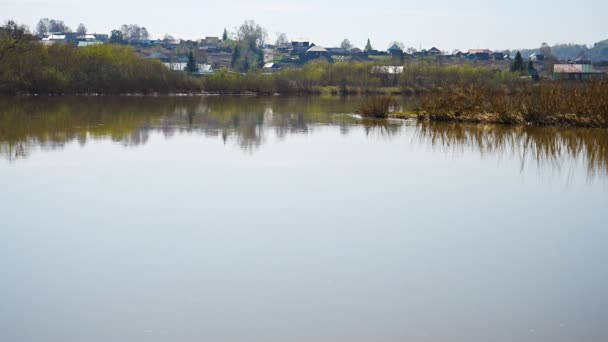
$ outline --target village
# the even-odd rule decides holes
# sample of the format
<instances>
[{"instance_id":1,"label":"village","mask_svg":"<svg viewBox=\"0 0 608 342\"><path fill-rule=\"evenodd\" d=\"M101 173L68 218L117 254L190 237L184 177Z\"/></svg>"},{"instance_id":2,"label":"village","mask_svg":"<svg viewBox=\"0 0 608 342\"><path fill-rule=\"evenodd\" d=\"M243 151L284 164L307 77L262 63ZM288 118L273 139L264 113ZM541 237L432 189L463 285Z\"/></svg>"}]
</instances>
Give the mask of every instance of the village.
<instances>
[{"instance_id":1,"label":"village","mask_svg":"<svg viewBox=\"0 0 608 342\"><path fill-rule=\"evenodd\" d=\"M408 64L423 61L440 65L462 65L467 63L485 67L498 71L507 71L511 67L516 51L493 51L489 49L469 49L465 51L457 50L450 52L443 51L436 47L424 49L405 48L402 43L394 42L385 50L373 49L369 40L365 49L356 48L346 40L336 47L326 47L317 45L309 39L298 39L288 40L284 35L273 44L264 43L260 45L261 58L258 71L269 73L287 69L297 69L312 61L326 61L330 63L345 62L370 62L378 64L371 72L388 75L396 81ZM195 71L190 74L201 77L221 69L233 70L236 42L224 33L223 37L209 36L195 41L178 39L168 36L161 39L148 39L147 33L128 39L121 34L118 41L114 38L120 31L113 31L112 35L81 32L63 32L45 34L40 41L47 45L59 43L75 44L80 47L102 44L117 43L132 46L142 57L152 60L158 60L169 69L176 72L185 72L190 54L196 64ZM559 60L554 57L536 52L524 57L531 71L529 77L537 79L541 78L563 80L586 80L605 79L608 71L608 61L593 62L582 55L575 59ZM142 30L135 25L136 30Z\"/></svg>"}]
</instances>

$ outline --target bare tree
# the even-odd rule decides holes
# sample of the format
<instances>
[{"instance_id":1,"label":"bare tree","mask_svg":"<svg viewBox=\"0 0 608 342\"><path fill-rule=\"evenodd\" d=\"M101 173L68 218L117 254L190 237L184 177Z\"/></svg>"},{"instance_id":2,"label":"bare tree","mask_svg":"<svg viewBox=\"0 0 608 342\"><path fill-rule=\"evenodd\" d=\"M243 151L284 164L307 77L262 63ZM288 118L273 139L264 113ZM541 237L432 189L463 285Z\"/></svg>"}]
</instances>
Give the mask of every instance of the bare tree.
<instances>
[{"instance_id":1,"label":"bare tree","mask_svg":"<svg viewBox=\"0 0 608 342\"><path fill-rule=\"evenodd\" d=\"M541 45L540 49L539 49L541 54L546 55L544 56L548 57L552 56L552 51L550 46L545 42L544 41Z\"/></svg>"},{"instance_id":2,"label":"bare tree","mask_svg":"<svg viewBox=\"0 0 608 342\"><path fill-rule=\"evenodd\" d=\"M61 20L50 19L49 24L48 31L51 33L67 33L71 32L71 29Z\"/></svg>"},{"instance_id":3,"label":"bare tree","mask_svg":"<svg viewBox=\"0 0 608 342\"><path fill-rule=\"evenodd\" d=\"M120 26L120 30L125 40L130 41L146 40L149 39L149 34L146 28L138 25L125 25Z\"/></svg>"},{"instance_id":4,"label":"bare tree","mask_svg":"<svg viewBox=\"0 0 608 342\"><path fill-rule=\"evenodd\" d=\"M266 30L252 20L244 22L238 29L236 32L237 40L246 44L251 47L260 48L264 43L267 37L267 33Z\"/></svg>"},{"instance_id":5,"label":"bare tree","mask_svg":"<svg viewBox=\"0 0 608 342\"><path fill-rule=\"evenodd\" d=\"M142 27L141 30L141 39L145 40L149 40L150 39L150 35L148 31L145 27Z\"/></svg>"},{"instance_id":6,"label":"bare tree","mask_svg":"<svg viewBox=\"0 0 608 342\"><path fill-rule=\"evenodd\" d=\"M76 32L81 35L86 35L87 31L87 30L86 26L82 23L80 23L78 27Z\"/></svg>"},{"instance_id":7,"label":"bare tree","mask_svg":"<svg viewBox=\"0 0 608 342\"><path fill-rule=\"evenodd\" d=\"M47 18L42 18L44 19L40 19L36 27L36 33L39 37L43 37L49 33L49 25L50 27L49 19Z\"/></svg>"},{"instance_id":8,"label":"bare tree","mask_svg":"<svg viewBox=\"0 0 608 342\"><path fill-rule=\"evenodd\" d=\"M275 45L278 47L288 45L289 43L289 41L287 35L284 33L277 33L277 37Z\"/></svg>"},{"instance_id":9,"label":"bare tree","mask_svg":"<svg viewBox=\"0 0 608 342\"><path fill-rule=\"evenodd\" d=\"M349 51L354 48L353 47L353 46L349 39L344 39L341 44L340 47L345 50Z\"/></svg>"}]
</instances>

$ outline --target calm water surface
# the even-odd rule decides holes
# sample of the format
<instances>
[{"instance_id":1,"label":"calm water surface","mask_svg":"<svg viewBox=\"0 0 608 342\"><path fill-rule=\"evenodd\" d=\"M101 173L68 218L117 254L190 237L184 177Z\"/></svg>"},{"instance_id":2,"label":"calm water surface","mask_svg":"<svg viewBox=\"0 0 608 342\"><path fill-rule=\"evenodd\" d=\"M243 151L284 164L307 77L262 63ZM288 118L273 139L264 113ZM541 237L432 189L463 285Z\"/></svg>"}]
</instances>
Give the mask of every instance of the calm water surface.
<instances>
[{"instance_id":1,"label":"calm water surface","mask_svg":"<svg viewBox=\"0 0 608 342\"><path fill-rule=\"evenodd\" d=\"M0 342L203 341L544 341L600 342L608 340L608 133L604 130L508 127L480 125L427 124L405 121L363 121L351 115L360 100L354 98L0 98Z\"/></svg>"}]
</instances>

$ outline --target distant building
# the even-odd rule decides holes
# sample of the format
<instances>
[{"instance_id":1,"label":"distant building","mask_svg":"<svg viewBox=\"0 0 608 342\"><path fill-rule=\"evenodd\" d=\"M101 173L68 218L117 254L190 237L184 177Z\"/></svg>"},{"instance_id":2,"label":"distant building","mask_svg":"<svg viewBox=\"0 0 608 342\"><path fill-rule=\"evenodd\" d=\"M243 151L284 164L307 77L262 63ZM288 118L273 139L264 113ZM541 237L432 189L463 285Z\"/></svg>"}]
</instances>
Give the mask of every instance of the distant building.
<instances>
[{"instance_id":1,"label":"distant building","mask_svg":"<svg viewBox=\"0 0 608 342\"><path fill-rule=\"evenodd\" d=\"M65 34L56 34L52 33L47 36L43 38L41 40L43 44L47 45L51 45L57 43L66 43L67 39Z\"/></svg>"},{"instance_id":2,"label":"distant building","mask_svg":"<svg viewBox=\"0 0 608 342\"><path fill-rule=\"evenodd\" d=\"M490 54L490 59L498 61L504 60L505 58L505 54L502 52L494 52Z\"/></svg>"},{"instance_id":3,"label":"distant building","mask_svg":"<svg viewBox=\"0 0 608 342\"><path fill-rule=\"evenodd\" d=\"M201 40L201 44L206 45L218 45L220 41L219 37L206 37L205 39Z\"/></svg>"},{"instance_id":4,"label":"distant building","mask_svg":"<svg viewBox=\"0 0 608 342\"><path fill-rule=\"evenodd\" d=\"M482 60L486 61L491 59L490 58L491 51L487 49L470 49L468 52L467 59L472 60Z\"/></svg>"},{"instance_id":5,"label":"distant building","mask_svg":"<svg viewBox=\"0 0 608 342\"><path fill-rule=\"evenodd\" d=\"M320 46L314 46L312 47L306 51L306 54L307 58L312 59L320 58L325 57L329 57L329 53L328 50Z\"/></svg>"},{"instance_id":6,"label":"distant building","mask_svg":"<svg viewBox=\"0 0 608 342\"><path fill-rule=\"evenodd\" d=\"M219 51L219 45L220 41L219 37L206 37L205 39L201 39L199 43L199 50L202 50L211 53L215 53Z\"/></svg>"},{"instance_id":7,"label":"distant building","mask_svg":"<svg viewBox=\"0 0 608 342\"><path fill-rule=\"evenodd\" d=\"M213 74L214 72L212 65L208 64L199 64L199 69L198 74L201 75Z\"/></svg>"},{"instance_id":8,"label":"distant building","mask_svg":"<svg viewBox=\"0 0 608 342\"><path fill-rule=\"evenodd\" d=\"M314 44L311 44L309 40L303 39L295 39L297 40L292 40L292 49L294 53L299 54L303 54L307 52Z\"/></svg>"},{"instance_id":9,"label":"distant building","mask_svg":"<svg viewBox=\"0 0 608 342\"><path fill-rule=\"evenodd\" d=\"M433 47L431 49L427 51L427 54L430 56L439 56L443 53L438 49L439 48Z\"/></svg>"},{"instance_id":10,"label":"distant building","mask_svg":"<svg viewBox=\"0 0 608 342\"><path fill-rule=\"evenodd\" d=\"M451 56L457 58L462 58L464 55L465 54L461 51L457 49L453 51Z\"/></svg>"},{"instance_id":11,"label":"distant building","mask_svg":"<svg viewBox=\"0 0 608 342\"><path fill-rule=\"evenodd\" d=\"M602 79L605 79L606 74L603 73L595 69L592 65L588 64L578 64L571 63L567 64L555 64L553 72L553 80L567 80L586 81Z\"/></svg>"},{"instance_id":12,"label":"distant building","mask_svg":"<svg viewBox=\"0 0 608 342\"><path fill-rule=\"evenodd\" d=\"M74 37L76 43L78 47L83 47L102 44L104 43L103 41L98 39L97 35L93 34L86 34L82 35L79 35Z\"/></svg>"},{"instance_id":13,"label":"distant building","mask_svg":"<svg viewBox=\"0 0 608 342\"><path fill-rule=\"evenodd\" d=\"M371 73L380 77L385 85L397 85L400 78L404 70L404 66L374 66L371 71Z\"/></svg>"},{"instance_id":14,"label":"distant building","mask_svg":"<svg viewBox=\"0 0 608 342\"><path fill-rule=\"evenodd\" d=\"M534 62L540 62L545 60L545 55L543 54L538 53L534 53L530 56L530 60Z\"/></svg>"},{"instance_id":15,"label":"distant building","mask_svg":"<svg viewBox=\"0 0 608 342\"><path fill-rule=\"evenodd\" d=\"M267 72L271 72L276 71L280 69L280 65L276 63L267 63L262 67L263 71Z\"/></svg>"}]
</instances>

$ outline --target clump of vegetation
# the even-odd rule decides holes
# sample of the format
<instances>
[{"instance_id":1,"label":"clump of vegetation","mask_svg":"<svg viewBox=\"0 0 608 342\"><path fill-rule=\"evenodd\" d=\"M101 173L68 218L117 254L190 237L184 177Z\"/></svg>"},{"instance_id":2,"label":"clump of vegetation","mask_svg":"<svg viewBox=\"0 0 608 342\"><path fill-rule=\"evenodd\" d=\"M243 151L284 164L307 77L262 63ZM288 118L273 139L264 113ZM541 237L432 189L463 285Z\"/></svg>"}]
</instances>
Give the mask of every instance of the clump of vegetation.
<instances>
[{"instance_id":1,"label":"clump of vegetation","mask_svg":"<svg viewBox=\"0 0 608 342\"><path fill-rule=\"evenodd\" d=\"M490 123L547 125L561 125L595 127L608 127L608 84L600 82L590 83L559 83L529 84L514 92L501 91L464 85L455 85L434 91L419 98L418 105L422 118L433 121L483 122Z\"/></svg>"},{"instance_id":2,"label":"clump of vegetation","mask_svg":"<svg viewBox=\"0 0 608 342\"><path fill-rule=\"evenodd\" d=\"M368 97L361 103L359 108L359 112L363 117L376 118L387 118L390 112L394 112L398 105L397 101L390 95L386 95L382 96L374 96Z\"/></svg>"}]
</instances>

